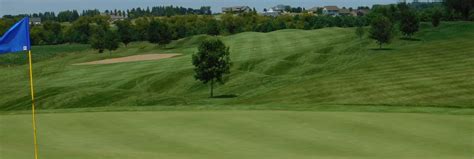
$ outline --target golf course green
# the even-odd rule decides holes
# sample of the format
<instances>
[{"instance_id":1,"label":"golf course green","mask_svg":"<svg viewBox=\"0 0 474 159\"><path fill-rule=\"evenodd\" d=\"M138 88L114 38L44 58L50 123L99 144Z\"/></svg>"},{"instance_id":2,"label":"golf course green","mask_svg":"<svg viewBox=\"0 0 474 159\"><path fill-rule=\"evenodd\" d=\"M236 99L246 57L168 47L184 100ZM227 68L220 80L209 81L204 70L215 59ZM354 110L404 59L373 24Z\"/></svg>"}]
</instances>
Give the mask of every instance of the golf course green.
<instances>
[{"instance_id":1,"label":"golf course green","mask_svg":"<svg viewBox=\"0 0 474 159\"><path fill-rule=\"evenodd\" d=\"M50 159L112 158L116 159L137 158L197 159L244 158L282 158L312 158L337 159L354 158L367 159L392 158L396 159L407 158L454 159L471 158L473 145L472 136L474 122L472 116L419 114L383 113L317 112L269 111L211 111L197 112L175 111L158 111L156 112L112 112L78 113L40 114L38 117L40 157ZM0 150L1 158L32 158L32 147L31 115L0 115Z\"/></svg>"},{"instance_id":2,"label":"golf course green","mask_svg":"<svg viewBox=\"0 0 474 159\"><path fill-rule=\"evenodd\" d=\"M39 156L45 159L140 159L155 158L178 159L219 159L223 158L282 159L296 158L347 159L378 159L382 158L405 159L473 159L474 152L474 22L444 22L435 29L430 24L422 23L420 30L410 41L397 38L380 50L375 42L367 37L360 39L355 35L355 28L328 28L313 30L281 30L268 33L249 32L219 37L229 47L233 65L225 85L218 85L215 90L216 98L209 98L209 87L194 79L191 55L197 51L198 43L210 36L200 35L174 41L165 48L146 42L136 42L112 52L98 53L87 45L71 44L33 47L34 71L38 124ZM29 85L25 53L0 55L0 159L33 158L33 134L31 126ZM133 55L179 53L181 56L154 61L145 61L98 65L73 65L80 63Z\"/></svg>"}]
</instances>

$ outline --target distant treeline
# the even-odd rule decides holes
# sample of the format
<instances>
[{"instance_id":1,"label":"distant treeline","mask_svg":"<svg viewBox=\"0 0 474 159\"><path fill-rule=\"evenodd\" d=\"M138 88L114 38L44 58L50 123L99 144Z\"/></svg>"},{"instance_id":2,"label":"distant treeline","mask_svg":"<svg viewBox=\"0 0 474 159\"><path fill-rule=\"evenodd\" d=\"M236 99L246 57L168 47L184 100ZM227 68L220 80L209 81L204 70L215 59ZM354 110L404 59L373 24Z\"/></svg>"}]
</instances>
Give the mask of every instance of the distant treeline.
<instances>
[{"instance_id":1,"label":"distant treeline","mask_svg":"<svg viewBox=\"0 0 474 159\"><path fill-rule=\"evenodd\" d=\"M109 16L101 14L98 10L85 10L80 13L76 11L65 11L59 12L57 16L52 12L48 12L28 15L34 17L41 17L44 22L40 25L33 25L31 29L31 35L32 43L36 45L61 44L64 43L91 43L94 35L102 35L111 34L110 37L119 37L121 42L126 43L133 41L146 41L154 38L154 31L162 31L163 29L170 34L163 36L168 39L150 40L152 41L167 41L200 34L219 35L226 35L249 31L260 32L269 32L284 29L303 29L307 30L328 27L343 27L366 26L370 24L371 20L380 15L386 17L395 24L400 22L401 16L400 5L392 4L394 5L381 5L373 6L371 10L367 15L359 16L317 16L307 12L289 15L282 15L275 17L263 16L253 12L242 14L229 14L211 15L210 7L203 7L196 9L169 6L155 7L143 9L141 8L134 8L130 10L106 10L105 13L109 15L127 16L126 20L116 21L111 25L112 21ZM471 8L466 9L466 6L473 6L472 2L463 2L461 6L456 3L434 4L422 6L408 5L416 13L416 17L422 21L431 22L434 17L445 21L458 20L474 20L474 13ZM16 16L5 16L0 19L0 35L4 32L23 16L20 15ZM71 22L67 24L61 22ZM456 0L460 2L464 0Z\"/></svg>"},{"instance_id":2,"label":"distant treeline","mask_svg":"<svg viewBox=\"0 0 474 159\"><path fill-rule=\"evenodd\" d=\"M61 25L61 23L53 21L47 21L40 25L32 25L31 34L32 43L36 45L70 43L89 43L92 36L97 33L97 28L103 28L100 30L106 30L119 31L125 28L130 31L131 41L146 41L150 39L150 33L151 25L155 20L161 24L157 27L165 26L170 34L170 40L201 34L218 35L227 35L250 31L257 32L269 32L284 29L303 29L307 30L328 27L352 27L360 25L366 26L368 21L365 16L356 17L348 16L339 16L335 17L329 16L314 16L310 14L303 14L294 16L288 15L283 15L276 17L263 16L253 13L249 13L240 15L226 14L220 15L219 19L212 15L186 15L163 17L147 16L128 20L116 21L114 25L110 25L110 17L101 15L89 16L82 16L78 19L69 25ZM129 25L121 25L121 23L129 23Z\"/></svg>"},{"instance_id":3,"label":"distant treeline","mask_svg":"<svg viewBox=\"0 0 474 159\"><path fill-rule=\"evenodd\" d=\"M197 9L180 7L176 6L156 6L154 7L140 8L140 7L124 10L117 9L109 10L105 10L104 13L108 15L112 15L121 16L133 19L146 16L164 16L187 15L191 14L198 15L212 15L211 7L207 6L203 6ZM2 19L10 19L28 16L31 17L37 17L42 19L42 21L72 22L76 20L81 16L93 16L101 14L100 10L96 9L91 10L84 10L80 13L76 10L72 10L60 11L56 16L55 12L43 12L31 14L9 15L4 15Z\"/></svg>"}]
</instances>

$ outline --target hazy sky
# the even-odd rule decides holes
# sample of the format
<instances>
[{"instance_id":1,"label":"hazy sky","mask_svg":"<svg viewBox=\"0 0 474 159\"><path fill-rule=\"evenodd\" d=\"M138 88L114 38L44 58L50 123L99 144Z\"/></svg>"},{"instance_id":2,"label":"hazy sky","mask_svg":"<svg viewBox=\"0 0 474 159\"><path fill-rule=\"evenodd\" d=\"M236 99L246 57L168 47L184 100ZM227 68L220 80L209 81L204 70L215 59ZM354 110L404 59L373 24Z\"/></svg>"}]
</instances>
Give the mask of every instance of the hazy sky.
<instances>
[{"instance_id":1,"label":"hazy sky","mask_svg":"<svg viewBox=\"0 0 474 159\"><path fill-rule=\"evenodd\" d=\"M221 7L239 5L246 5L257 8L258 11L262 11L264 8L268 8L280 4L286 4L294 6L301 6L306 8L310 8L315 6L334 5L351 7L362 6L371 6L374 4L381 4L396 3L398 0L0 0L0 15L11 14L32 13L36 12L53 11L55 12L63 10L70 10L74 9L78 10L99 8L102 11L106 9L126 9L134 7L159 6L160 5L171 5L195 8L202 6L210 6L214 12L220 12Z\"/></svg>"}]
</instances>

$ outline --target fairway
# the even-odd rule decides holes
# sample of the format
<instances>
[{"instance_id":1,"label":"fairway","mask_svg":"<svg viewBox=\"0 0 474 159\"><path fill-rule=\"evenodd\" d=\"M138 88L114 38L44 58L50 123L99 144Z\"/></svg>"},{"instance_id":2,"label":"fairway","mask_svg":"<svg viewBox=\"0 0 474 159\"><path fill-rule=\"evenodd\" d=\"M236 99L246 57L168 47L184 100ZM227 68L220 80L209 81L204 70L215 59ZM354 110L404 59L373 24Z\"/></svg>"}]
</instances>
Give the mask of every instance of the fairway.
<instances>
[{"instance_id":1,"label":"fairway","mask_svg":"<svg viewBox=\"0 0 474 159\"><path fill-rule=\"evenodd\" d=\"M385 113L318 112L266 111L200 111L194 112L158 111L156 112L117 112L42 114L38 115L40 157L50 159L86 159L105 158L124 159L141 158L194 159L251 158L258 159L267 158L271 159L306 158L340 159L347 158L394 158L467 159L472 158L474 122L472 116L419 114ZM31 115L1 115L0 120L0 158L32 158Z\"/></svg>"}]
</instances>

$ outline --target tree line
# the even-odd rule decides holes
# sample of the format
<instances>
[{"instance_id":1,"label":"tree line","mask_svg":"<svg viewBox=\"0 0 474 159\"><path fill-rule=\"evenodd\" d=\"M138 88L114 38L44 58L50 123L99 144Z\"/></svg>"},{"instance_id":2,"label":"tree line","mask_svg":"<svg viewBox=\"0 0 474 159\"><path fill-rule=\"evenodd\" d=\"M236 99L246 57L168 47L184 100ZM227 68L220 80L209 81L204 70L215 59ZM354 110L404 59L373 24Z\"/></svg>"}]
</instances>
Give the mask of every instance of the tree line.
<instances>
[{"instance_id":1,"label":"tree line","mask_svg":"<svg viewBox=\"0 0 474 159\"><path fill-rule=\"evenodd\" d=\"M338 16L334 17L330 16L314 16L313 14L305 13L294 15L282 15L275 17L269 17L260 15L254 12L244 14L198 15L193 11L189 12L182 7L155 7L145 9L135 8L130 11L111 10L107 10L108 14L137 14L136 18L129 18L123 21L117 21L112 24L109 16L100 14L99 10L85 10L80 14L76 11L66 11L60 12L57 16L53 13L43 14L41 16L55 17L55 20L50 20L44 21L42 25L33 25L31 28L31 34L32 44L37 45L62 44L65 43L82 43L95 44L94 42L102 41L104 37L118 37L118 41L127 44L134 41L148 41L162 45L165 45L172 40L200 34L219 35L227 35L250 31L257 32L269 32L284 29L317 29L327 27L361 27L372 25L374 20L381 20L380 16L387 18L393 28L398 28L399 24L411 23L417 20L417 25L422 21L429 21L438 26L441 20L449 20L466 19L465 15L466 9L460 8L454 5L446 3L445 5L419 6L415 6L408 4L374 6L369 14L362 16ZM22 17L14 16L4 16L0 21L0 33L2 33ZM411 27L402 26L405 36L409 37L418 29ZM101 52L104 45L92 45ZM198 14L204 13L200 11L210 10L210 8L202 7ZM470 6L469 2L464 2L463 7ZM154 16L157 15L169 14L173 16ZM363 33L364 29L359 29L359 34ZM472 7L468 11L472 14ZM172 12L168 10L174 10L177 12ZM183 15L172 15L174 14L185 14ZM463 1L461 0L451 0L454 1ZM70 21L70 23L61 23Z\"/></svg>"},{"instance_id":2,"label":"tree line","mask_svg":"<svg viewBox=\"0 0 474 159\"><path fill-rule=\"evenodd\" d=\"M187 15L191 14L196 15L211 15L212 13L211 7L207 6L203 6L197 9L191 8L187 8L176 6L155 6L153 7L148 7L144 8L138 7L125 10L116 9L110 10L106 10L103 12L107 15L113 15L125 17L131 19L148 16L164 16ZM25 17L24 16L41 18L43 22L44 21L70 22L77 20L81 16L93 16L101 14L100 10L96 9L91 9L87 10L83 10L80 14L77 10L71 10L59 11L57 15L55 12L42 12L30 14L8 15L4 15L1 19L9 19Z\"/></svg>"},{"instance_id":3,"label":"tree line","mask_svg":"<svg viewBox=\"0 0 474 159\"><path fill-rule=\"evenodd\" d=\"M401 33L402 39L411 40L413 35L418 32L422 21L430 21L433 27L438 27L442 20L453 20L454 16L460 19L470 19L464 16L463 11L459 10L456 12L452 12L455 10L449 10L450 7L448 3L445 4L447 10L443 10L440 5L433 5L430 7L425 7L415 6L412 4L400 3L396 5L382 6L374 8L370 16L371 21L370 24L369 37L375 40L381 49L383 44L387 44L390 43L397 33ZM361 26L356 29L356 36L363 37L365 29ZM465 5L470 6L467 1ZM471 6L473 2L471 0Z\"/></svg>"}]
</instances>

